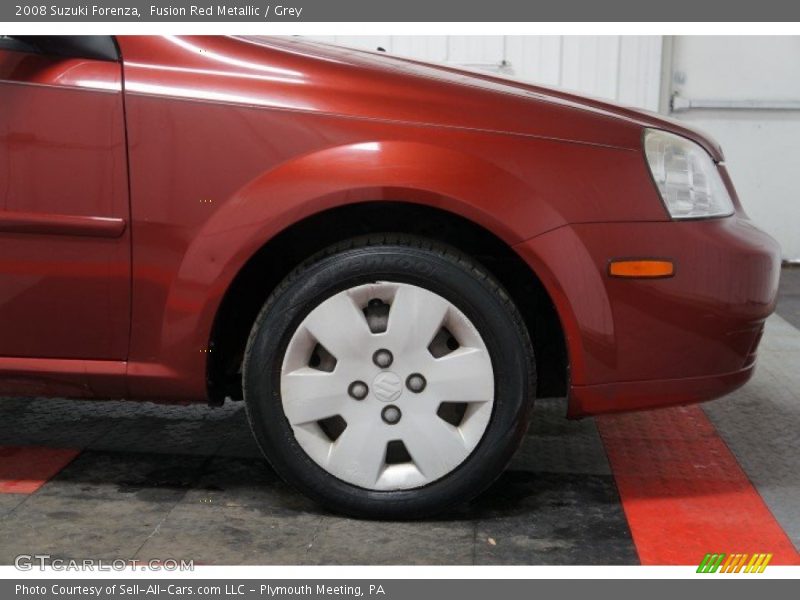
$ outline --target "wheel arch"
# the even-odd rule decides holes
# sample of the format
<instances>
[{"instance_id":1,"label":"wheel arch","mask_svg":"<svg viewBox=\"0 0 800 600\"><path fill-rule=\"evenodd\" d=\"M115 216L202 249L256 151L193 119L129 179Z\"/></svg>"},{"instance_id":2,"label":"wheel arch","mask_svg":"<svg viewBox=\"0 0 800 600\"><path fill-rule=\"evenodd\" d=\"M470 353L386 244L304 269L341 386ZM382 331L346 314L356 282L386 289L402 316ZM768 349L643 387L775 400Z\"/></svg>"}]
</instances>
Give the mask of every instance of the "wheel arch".
<instances>
[{"instance_id":1,"label":"wheel arch","mask_svg":"<svg viewBox=\"0 0 800 600\"><path fill-rule=\"evenodd\" d=\"M535 273L515 251L510 243L472 220L448 210L417 202L398 200L376 200L336 206L310 215L285 228L260 247L243 265L225 292L215 316L208 347L207 373L208 397L211 404L220 404L226 397L241 398L241 379L239 372L246 342L256 316L271 292L297 265L327 247L359 235L381 233L398 233L416 235L447 244L474 258L493 274L509 293L522 314L533 341L539 378L537 390L539 396L566 395L568 358L564 332L556 309L546 289Z\"/></svg>"},{"instance_id":2,"label":"wheel arch","mask_svg":"<svg viewBox=\"0 0 800 600\"><path fill-rule=\"evenodd\" d=\"M263 172L221 198L211 199L210 213L195 230L190 223L185 234L192 236L167 287L163 310L147 336L140 336L131 342L128 381L130 397L193 401L210 398L218 403L227 388L219 386L219 363L225 362L220 322L238 332L241 325L225 321L232 298L241 288L262 289L255 297L263 301L264 291L274 287L276 274L285 273L300 260L348 235L379 232L416 233L447 243L452 237L466 254L483 253L470 238L481 240L518 265L524 265L511 247L564 224L564 218L553 199L544 197L542 189L486 157L436 143L389 140L339 145L298 155ZM255 263L269 269L268 274L246 284ZM306 253L288 241L292 236L301 241ZM462 234L443 238L437 228ZM531 280L529 269L523 273L522 279ZM500 268L509 261L499 260Z\"/></svg>"}]
</instances>

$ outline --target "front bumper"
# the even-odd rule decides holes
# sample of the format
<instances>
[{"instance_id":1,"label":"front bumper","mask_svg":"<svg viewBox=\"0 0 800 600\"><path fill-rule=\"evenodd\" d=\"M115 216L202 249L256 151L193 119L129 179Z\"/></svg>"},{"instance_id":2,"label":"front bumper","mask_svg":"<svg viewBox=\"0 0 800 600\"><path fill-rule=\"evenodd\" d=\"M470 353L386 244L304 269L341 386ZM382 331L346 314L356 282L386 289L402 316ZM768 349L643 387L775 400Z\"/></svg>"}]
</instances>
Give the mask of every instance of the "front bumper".
<instances>
[{"instance_id":1,"label":"front bumper","mask_svg":"<svg viewBox=\"0 0 800 600\"><path fill-rule=\"evenodd\" d=\"M537 273L553 299L565 332L570 362L569 415L574 416L646 408L708 400L734 390L750 378L765 320L774 310L780 266L778 243L737 214L729 218L700 221L578 224L557 229L517 245L516 249ZM631 257L669 258L675 262L675 275L667 279L621 279L607 277L608 260Z\"/></svg>"}]
</instances>

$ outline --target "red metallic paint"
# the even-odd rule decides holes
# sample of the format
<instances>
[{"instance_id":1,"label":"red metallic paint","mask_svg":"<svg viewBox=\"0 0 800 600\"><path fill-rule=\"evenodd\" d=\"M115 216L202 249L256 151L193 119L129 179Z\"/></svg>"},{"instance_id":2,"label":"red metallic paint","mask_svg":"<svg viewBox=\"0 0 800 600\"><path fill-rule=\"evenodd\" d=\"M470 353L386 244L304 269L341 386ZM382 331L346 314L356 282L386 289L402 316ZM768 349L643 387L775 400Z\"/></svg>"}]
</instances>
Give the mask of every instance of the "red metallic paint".
<instances>
[{"instance_id":1,"label":"red metallic paint","mask_svg":"<svg viewBox=\"0 0 800 600\"><path fill-rule=\"evenodd\" d=\"M779 273L776 243L740 215L728 218L701 221L627 224L621 223L577 224L553 230L515 247L532 266L555 300L566 334L571 362L571 414L578 415L709 399L728 392L745 382L751 374L755 349L767 316L773 311ZM671 257L677 269L674 277L655 280L631 280L607 276L607 259L626 255Z\"/></svg>"},{"instance_id":2,"label":"red metallic paint","mask_svg":"<svg viewBox=\"0 0 800 600\"><path fill-rule=\"evenodd\" d=\"M7 249L0 272L3 281L22 280L27 268L41 282L55 286L52 269L62 272L54 298L86 298L86 306L60 309L60 329L40 300L16 309L13 296L0 297L0 326L28 349L26 355L0 343L0 355L32 357L20 360L0 359L3 392L14 393L38 378L46 393L94 396L116 395L165 401L203 401L207 396L206 366L211 328L228 287L255 251L288 227L324 210L360 202L398 201L433 206L471 220L512 246L541 280L554 301L566 335L571 370L570 411L575 415L705 399L725 392L747 380L763 322L773 308L778 269L776 243L750 225L740 208L733 217L703 222L671 222L646 169L641 146L643 127L660 127L691 137L720 160L720 147L707 137L657 116L535 86L374 54L285 39L263 40L217 37L135 37L118 37L124 65L96 61L52 60L9 52L0 53L0 99L21 106L32 93L42 96L41 111L0 111L6 165L18 143L25 152L48 152L42 158L72 164L72 177L62 173L40 191L42 162L28 162L14 179L20 192L2 194L6 204L18 198L28 203L3 209L43 214L42 230L15 234L4 232L0 213L0 249ZM649 281L609 279L605 271L610 258L653 255L676 261L675 277ZM87 238L52 229L64 214L131 221L117 239ZM74 349L78 325L89 338L115 343ZM125 133L127 138L130 215L125 194ZM130 294L130 320L119 300L119 294ZM119 81L123 81L125 128L123 124ZM6 213L6 224L28 217ZM88 310L100 317L87 329ZM13 321L36 322L32 331ZM62 252L64 243L74 246L74 254ZM32 208L34 198L51 204ZM52 129L39 132L44 118ZM94 141L81 149L79 139Z\"/></svg>"},{"instance_id":3,"label":"red metallic paint","mask_svg":"<svg viewBox=\"0 0 800 600\"><path fill-rule=\"evenodd\" d=\"M130 234L126 227L129 216L129 206L121 67L117 63L53 57L0 50L0 243L0 357L27 357L33 362L57 358L56 362L43 362L44 370L68 364L60 360L125 360L128 351L130 303ZM18 394L18 372L1 367L3 391ZM44 387L42 392L60 393L57 373L49 377L55 387ZM82 370L79 361L70 370Z\"/></svg>"}]
</instances>

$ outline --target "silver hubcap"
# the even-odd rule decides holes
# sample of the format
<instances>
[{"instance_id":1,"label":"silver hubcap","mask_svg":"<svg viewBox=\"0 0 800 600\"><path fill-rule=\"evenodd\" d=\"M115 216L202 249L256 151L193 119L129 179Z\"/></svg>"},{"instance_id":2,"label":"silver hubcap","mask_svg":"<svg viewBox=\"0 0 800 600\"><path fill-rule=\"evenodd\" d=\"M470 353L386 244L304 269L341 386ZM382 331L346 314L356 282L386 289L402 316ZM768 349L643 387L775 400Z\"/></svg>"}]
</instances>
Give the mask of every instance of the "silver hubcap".
<instances>
[{"instance_id":1,"label":"silver hubcap","mask_svg":"<svg viewBox=\"0 0 800 600\"><path fill-rule=\"evenodd\" d=\"M437 294L415 285L380 281L343 291L325 300L306 317L289 342L282 369L281 388L283 410L301 447L316 463L337 478L357 486L375 490L408 489L423 486L448 474L466 459L482 439L490 419L494 401L494 379L491 360L483 340L471 322L458 308Z\"/></svg>"}]
</instances>

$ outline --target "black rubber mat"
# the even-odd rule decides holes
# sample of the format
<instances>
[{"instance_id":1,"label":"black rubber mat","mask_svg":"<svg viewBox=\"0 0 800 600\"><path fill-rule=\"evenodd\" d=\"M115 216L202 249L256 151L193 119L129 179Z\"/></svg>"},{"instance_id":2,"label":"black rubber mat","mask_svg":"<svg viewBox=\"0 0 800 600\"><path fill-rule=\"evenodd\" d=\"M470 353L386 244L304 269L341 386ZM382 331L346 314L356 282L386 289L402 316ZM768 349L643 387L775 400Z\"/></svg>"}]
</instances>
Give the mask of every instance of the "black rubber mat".
<instances>
[{"instance_id":1,"label":"black rubber mat","mask_svg":"<svg viewBox=\"0 0 800 600\"><path fill-rule=\"evenodd\" d=\"M396 523L360 521L329 514L284 484L259 455L251 439L240 403L216 409L116 402L9 399L0 401L0 446L32 445L85 448L76 459L31 496L0 495L0 563L9 564L21 549L60 558L185 558L201 564L637 564L637 558L597 431L591 420L573 422L563 419L563 400L540 401L529 435L509 469L487 492L471 503L432 521Z\"/></svg>"}]
</instances>

